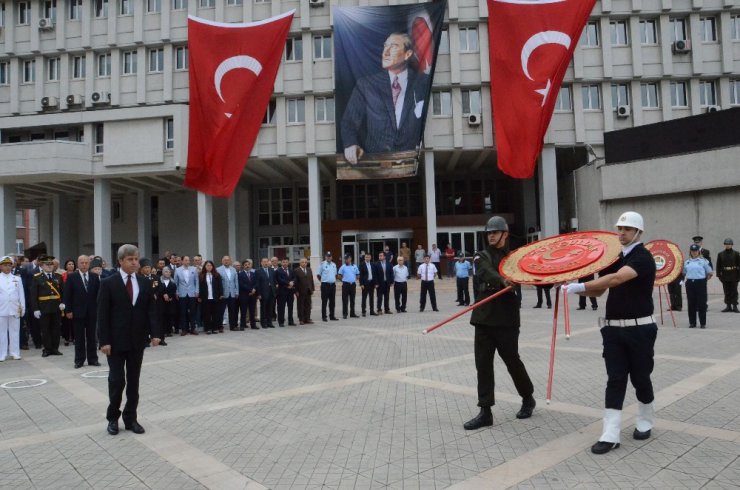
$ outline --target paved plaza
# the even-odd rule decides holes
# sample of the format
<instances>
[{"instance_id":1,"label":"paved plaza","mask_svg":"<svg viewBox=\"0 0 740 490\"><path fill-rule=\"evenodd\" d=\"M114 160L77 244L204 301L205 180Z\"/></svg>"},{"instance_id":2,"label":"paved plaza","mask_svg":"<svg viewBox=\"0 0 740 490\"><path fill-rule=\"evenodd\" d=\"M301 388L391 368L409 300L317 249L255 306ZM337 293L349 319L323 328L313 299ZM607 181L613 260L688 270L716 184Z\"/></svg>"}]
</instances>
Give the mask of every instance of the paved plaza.
<instances>
[{"instance_id":1,"label":"paved plaza","mask_svg":"<svg viewBox=\"0 0 740 490\"><path fill-rule=\"evenodd\" d=\"M534 383L538 406L531 420L516 420L519 399L500 359L496 359L497 393L493 427L467 432L461 425L477 413L472 334L467 315L427 336L420 331L459 310L453 298L453 280L437 282L440 312L418 312L418 283L411 283L409 313L343 320L338 300L339 322L322 323L314 299L314 325L170 338L169 346L147 349L144 360L139 420L148 432L140 436L124 430L117 437L106 434L107 367L73 369L73 347L63 348L64 356L41 358L39 350L23 351L24 360L0 362L0 383L13 388L0 389L0 488L78 489L87 488L219 489L386 488L399 489L600 488L740 488L740 315L719 312L723 305L719 293L710 295L707 330L689 329L686 312L677 313L678 329L673 328L667 312L657 338L655 373L657 422L649 441L632 440L636 402L631 386L626 399L621 448L598 457L589 450L600 434L605 376L596 317L604 311L577 311L571 298L572 339L566 341L560 326L552 404L544 404L553 311L534 308L535 291L525 289L520 352Z\"/></svg>"}]
</instances>

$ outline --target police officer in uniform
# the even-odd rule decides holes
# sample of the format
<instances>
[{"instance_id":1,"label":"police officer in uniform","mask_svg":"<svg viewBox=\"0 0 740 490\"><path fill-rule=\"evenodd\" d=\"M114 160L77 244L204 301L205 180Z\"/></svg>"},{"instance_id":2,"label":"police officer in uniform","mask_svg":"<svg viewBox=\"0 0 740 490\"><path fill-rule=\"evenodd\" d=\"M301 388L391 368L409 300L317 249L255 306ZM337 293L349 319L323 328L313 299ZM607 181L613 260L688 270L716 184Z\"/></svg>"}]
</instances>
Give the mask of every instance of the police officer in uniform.
<instances>
[{"instance_id":1,"label":"police officer in uniform","mask_svg":"<svg viewBox=\"0 0 740 490\"><path fill-rule=\"evenodd\" d=\"M722 312L731 312L740 313L738 309L738 283L740 280L740 253L732 249L734 243L731 238L726 238L724 241L725 250L719 253L717 259L717 266L716 270L718 279L722 282L726 307Z\"/></svg>"},{"instance_id":2,"label":"police officer in uniform","mask_svg":"<svg viewBox=\"0 0 740 490\"><path fill-rule=\"evenodd\" d=\"M51 355L62 355L59 349L61 331L61 315L65 308L62 297L63 284L62 275L54 272L54 256L43 255L38 259L42 266L42 271L34 275L30 285L30 306L34 316L39 322L43 345L42 358Z\"/></svg>"},{"instance_id":3,"label":"police officer in uniform","mask_svg":"<svg viewBox=\"0 0 740 490\"><path fill-rule=\"evenodd\" d=\"M520 300L512 289L504 295L473 310L470 323L475 327L474 349L477 374L478 405L481 409L477 416L464 424L466 431L493 425L491 407L495 404L494 393L494 356L497 349L511 376L518 393L522 398L522 405L516 417L521 419L530 418L536 405L533 395L534 388L518 352L518 342L520 327ZM476 276L479 280L479 289L478 298L483 299L513 284L499 274L499 264L509 251L507 240L509 235L507 222L501 216L494 216L486 222L485 230L489 246L474 257L476 264Z\"/></svg>"},{"instance_id":4,"label":"police officer in uniform","mask_svg":"<svg viewBox=\"0 0 740 490\"><path fill-rule=\"evenodd\" d=\"M351 318L359 318L355 313L356 287L356 280L360 273L358 268L352 262L352 256L349 254L345 254L345 264L339 268L338 273L341 277L342 283L342 307L343 319L347 319L349 313Z\"/></svg>"},{"instance_id":5,"label":"police officer in uniform","mask_svg":"<svg viewBox=\"0 0 740 490\"><path fill-rule=\"evenodd\" d=\"M325 260L320 263L319 270L317 277L321 283L321 306L322 320L327 322L327 314L326 310L328 304L329 310L329 318L334 321L338 321L335 315L335 302L336 290L337 266L333 263L331 250L325 253Z\"/></svg>"},{"instance_id":6,"label":"police officer in uniform","mask_svg":"<svg viewBox=\"0 0 740 490\"><path fill-rule=\"evenodd\" d=\"M693 237L692 238L693 242L700 247L700 254L709 262L709 266L713 268L712 260L710 251L702 247L703 241L703 237L698 235Z\"/></svg>"},{"instance_id":7,"label":"police officer in uniform","mask_svg":"<svg viewBox=\"0 0 740 490\"><path fill-rule=\"evenodd\" d=\"M602 435L590 450L595 454L604 454L620 446L620 431L623 403L629 378L635 388L638 401L638 411L633 438L641 441L650 437L654 414L654 393L650 376L654 365L654 345L657 334L657 326L653 317L653 291L656 269L653 257L640 241L644 228L642 215L628 210L619 217L616 226L622 251L617 262L600 272L600 278L590 281L563 285L564 292L591 296L601 296L608 288L609 292L606 304L606 314L601 331L603 342L603 353L608 379L605 394L605 409Z\"/></svg>"}]
</instances>

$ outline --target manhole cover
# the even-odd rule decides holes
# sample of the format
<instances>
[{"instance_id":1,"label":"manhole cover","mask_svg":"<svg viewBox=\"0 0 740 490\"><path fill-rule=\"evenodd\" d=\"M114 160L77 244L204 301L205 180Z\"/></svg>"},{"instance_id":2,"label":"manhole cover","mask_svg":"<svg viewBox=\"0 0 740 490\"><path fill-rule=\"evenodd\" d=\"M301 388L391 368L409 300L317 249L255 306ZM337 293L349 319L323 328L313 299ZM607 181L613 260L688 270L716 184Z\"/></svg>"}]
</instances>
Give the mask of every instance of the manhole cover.
<instances>
[{"instance_id":1,"label":"manhole cover","mask_svg":"<svg viewBox=\"0 0 740 490\"><path fill-rule=\"evenodd\" d=\"M81 377L86 378L108 378L109 370L97 370L93 371L90 371L85 373L81 375Z\"/></svg>"},{"instance_id":2,"label":"manhole cover","mask_svg":"<svg viewBox=\"0 0 740 490\"><path fill-rule=\"evenodd\" d=\"M7 389L19 389L37 387L46 384L48 380L42 379L26 379L24 380L19 380L11 381L1 384L0 388Z\"/></svg>"}]
</instances>

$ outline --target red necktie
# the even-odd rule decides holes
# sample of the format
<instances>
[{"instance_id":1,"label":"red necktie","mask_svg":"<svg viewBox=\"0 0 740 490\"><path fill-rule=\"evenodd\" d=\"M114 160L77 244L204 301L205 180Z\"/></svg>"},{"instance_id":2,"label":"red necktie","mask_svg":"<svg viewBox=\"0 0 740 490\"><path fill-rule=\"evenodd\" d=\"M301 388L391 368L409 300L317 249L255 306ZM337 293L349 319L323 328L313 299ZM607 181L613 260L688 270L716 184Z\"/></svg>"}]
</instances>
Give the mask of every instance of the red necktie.
<instances>
[{"instance_id":1,"label":"red necktie","mask_svg":"<svg viewBox=\"0 0 740 490\"><path fill-rule=\"evenodd\" d=\"M399 82L398 76L395 76L391 86L392 90L392 93L394 108L396 104L401 92L401 86Z\"/></svg>"},{"instance_id":2,"label":"red necktie","mask_svg":"<svg viewBox=\"0 0 740 490\"><path fill-rule=\"evenodd\" d=\"M131 275L128 275L128 276L126 284L126 289L130 300L133 305L133 288L131 279Z\"/></svg>"}]
</instances>

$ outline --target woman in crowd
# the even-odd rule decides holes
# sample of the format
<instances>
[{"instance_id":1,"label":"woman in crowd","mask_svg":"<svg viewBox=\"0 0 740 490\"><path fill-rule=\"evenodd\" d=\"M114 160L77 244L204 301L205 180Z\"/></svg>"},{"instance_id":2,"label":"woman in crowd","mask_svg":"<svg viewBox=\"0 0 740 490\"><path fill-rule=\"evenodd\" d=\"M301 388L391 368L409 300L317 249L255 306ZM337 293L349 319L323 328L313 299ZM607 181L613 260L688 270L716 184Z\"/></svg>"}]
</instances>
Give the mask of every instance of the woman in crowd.
<instances>
[{"instance_id":1,"label":"woman in crowd","mask_svg":"<svg viewBox=\"0 0 740 490\"><path fill-rule=\"evenodd\" d=\"M164 266L161 271L162 275L160 279L156 293L158 298L160 298L161 310L162 331L166 337L171 337L175 322L177 305L176 300L176 285L172 277L172 271L169 266Z\"/></svg>"},{"instance_id":2,"label":"woman in crowd","mask_svg":"<svg viewBox=\"0 0 740 490\"><path fill-rule=\"evenodd\" d=\"M61 332L64 339L64 345L67 346L71 343L74 343L74 331L73 320L67 318L66 315L62 315ZM76 262L72 259L67 259L64 264L62 275L63 284L66 284L69 275L76 270Z\"/></svg>"},{"instance_id":3,"label":"woman in crowd","mask_svg":"<svg viewBox=\"0 0 740 490\"><path fill-rule=\"evenodd\" d=\"M199 275L199 292L198 301L201 305L203 328L207 334L216 333L217 329L219 333L223 333L222 319L218 318L219 302L223 294L223 288L220 276L212 260L206 260Z\"/></svg>"},{"instance_id":4,"label":"woman in crowd","mask_svg":"<svg viewBox=\"0 0 740 490\"><path fill-rule=\"evenodd\" d=\"M712 276L712 269L709 263L705 258L701 256L701 247L695 243L690 246L690 257L685 261L683 271L685 278L687 300L688 304L689 328L696 328L696 317L698 312L700 328L706 328L707 294L707 282Z\"/></svg>"}]
</instances>

